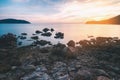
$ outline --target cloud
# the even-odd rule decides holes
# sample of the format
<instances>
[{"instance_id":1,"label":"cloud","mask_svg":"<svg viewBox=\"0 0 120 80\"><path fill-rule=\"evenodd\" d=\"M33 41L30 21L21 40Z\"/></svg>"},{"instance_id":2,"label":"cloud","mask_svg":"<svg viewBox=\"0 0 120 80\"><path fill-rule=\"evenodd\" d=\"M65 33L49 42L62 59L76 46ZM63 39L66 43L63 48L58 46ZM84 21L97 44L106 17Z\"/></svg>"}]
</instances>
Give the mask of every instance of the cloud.
<instances>
[{"instance_id":1,"label":"cloud","mask_svg":"<svg viewBox=\"0 0 120 80\"><path fill-rule=\"evenodd\" d=\"M5 5L3 9L1 6L0 11L0 18L6 17L21 18L28 20L35 23L42 22L83 22L87 20L93 19L98 17L99 18L108 18L119 14L120 12L120 7L119 9L120 4L120 0L87 0L12 0L13 2L13 4L6 7Z\"/></svg>"}]
</instances>

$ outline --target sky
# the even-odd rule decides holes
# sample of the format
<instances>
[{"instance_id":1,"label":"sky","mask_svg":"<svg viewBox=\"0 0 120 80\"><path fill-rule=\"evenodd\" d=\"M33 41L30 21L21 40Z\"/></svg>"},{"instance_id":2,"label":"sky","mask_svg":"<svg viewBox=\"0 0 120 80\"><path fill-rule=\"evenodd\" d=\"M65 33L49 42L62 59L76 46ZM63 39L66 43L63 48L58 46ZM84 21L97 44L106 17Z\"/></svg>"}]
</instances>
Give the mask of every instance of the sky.
<instances>
[{"instance_id":1,"label":"sky","mask_svg":"<svg viewBox=\"0 0 120 80\"><path fill-rule=\"evenodd\" d=\"M0 0L0 19L11 18L27 20L31 22L32 23L81 23L81 22L83 23L90 20L100 20L109 18L120 14L120 0Z\"/></svg>"}]
</instances>

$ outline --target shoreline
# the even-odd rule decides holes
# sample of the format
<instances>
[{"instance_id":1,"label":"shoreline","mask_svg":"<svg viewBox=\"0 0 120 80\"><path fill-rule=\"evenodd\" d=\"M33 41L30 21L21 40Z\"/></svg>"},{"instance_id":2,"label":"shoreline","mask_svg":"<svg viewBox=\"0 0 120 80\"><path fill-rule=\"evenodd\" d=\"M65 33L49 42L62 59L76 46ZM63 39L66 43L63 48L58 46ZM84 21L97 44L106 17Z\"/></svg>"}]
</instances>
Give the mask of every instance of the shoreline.
<instances>
[{"instance_id":1,"label":"shoreline","mask_svg":"<svg viewBox=\"0 0 120 80\"><path fill-rule=\"evenodd\" d=\"M65 45L66 44L61 44L51 45L51 47L46 47L42 48L35 46L31 46L16 48L17 47L1 48L0 51L0 75L0 79L3 80L28 80L34 80L38 79L43 80L41 79L48 80L82 80L80 79L89 80L114 80L112 79L119 80L120 78L120 74L119 76L120 68L120 63L119 65L120 56L119 51L120 53L120 40L119 38L105 37L97 37L97 38L89 40L82 40L76 44L80 44L80 46L75 46L76 42L75 42L72 40L71 40ZM82 44L82 48L81 46Z\"/></svg>"}]
</instances>

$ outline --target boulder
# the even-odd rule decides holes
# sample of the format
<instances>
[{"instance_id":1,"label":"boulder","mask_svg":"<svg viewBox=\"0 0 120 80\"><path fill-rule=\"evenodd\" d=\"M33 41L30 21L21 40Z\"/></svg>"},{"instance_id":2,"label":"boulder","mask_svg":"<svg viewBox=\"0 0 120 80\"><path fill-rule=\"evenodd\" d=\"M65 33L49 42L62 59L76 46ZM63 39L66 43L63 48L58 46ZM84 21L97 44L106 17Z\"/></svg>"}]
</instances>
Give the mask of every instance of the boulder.
<instances>
[{"instance_id":1,"label":"boulder","mask_svg":"<svg viewBox=\"0 0 120 80\"><path fill-rule=\"evenodd\" d=\"M49 37L53 34L49 32L46 32L41 34L43 36Z\"/></svg>"},{"instance_id":2,"label":"boulder","mask_svg":"<svg viewBox=\"0 0 120 80\"><path fill-rule=\"evenodd\" d=\"M36 29L35 33L38 34L43 33L41 31L37 30Z\"/></svg>"},{"instance_id":3,"label":"boulder","mask_svg":"<svg viewBox=\"0 0 120 80\"><path fill-rule=\"evenodd\" d=\"M77 73L76 78L75 76L74 80L95 80L93 78L93 74L88 70L79 70Z\"/></svg>"},{"instance_id":4,"label":"boulder","mask_svg":"<svg viewBox=\"0 0 120 80\"><path fill-rule=\"evenodd\" d=\"M21 35L27 35L27 33L21 33Z\"/></svg>"},{"instance_id":5,"label":"boulder","mask_svg":"<svg viewBox=\"0 0 120 80\"><path fill-rule=\"evenodd\" d=\"M13 48L17 46L17 39L16 35L15 35L11 33L7 33L9 34L5 34L1 36L0 37L0 48Z\"/></svg>"},{"instance_id":6,"label":"boulder","mask_svg":"<svg viewBox=\"0 0 120 80\"><path fill-rule=\"evenodd\" d=\"M75 42L72 40L71 40L67 43L68 47L75 47Z\"/></svg>"},{"instance_id":7,"label":"boulder","mask_svg":"<svg viewBox=\"0 0 120 80\"><path fill-rule=\"evenodd\" d=\"M44 28L42 31L46 32L45 33L49 31L49 29L48 28Z\"/></svg>"},{"instance_id":8,"label":"boulder","mask_svg":"<svg viewBox=\"0 0 120 80\"><path fill-rule=\"evenodd\" d=\"M54 38L59 39L63 39L64 37L64 33L60 32L59 32L55 34Z\"/></svg>"},{"instance_id":9,"label":"boulder","mask_svg":"<svg viewBox=\"0 0 120 80\"><path fill-rule=\"evenodd\" d=\"M40 39L39 38L38 36L32 36L31 39L36 40Z\"/></svg>"}]
</instances>

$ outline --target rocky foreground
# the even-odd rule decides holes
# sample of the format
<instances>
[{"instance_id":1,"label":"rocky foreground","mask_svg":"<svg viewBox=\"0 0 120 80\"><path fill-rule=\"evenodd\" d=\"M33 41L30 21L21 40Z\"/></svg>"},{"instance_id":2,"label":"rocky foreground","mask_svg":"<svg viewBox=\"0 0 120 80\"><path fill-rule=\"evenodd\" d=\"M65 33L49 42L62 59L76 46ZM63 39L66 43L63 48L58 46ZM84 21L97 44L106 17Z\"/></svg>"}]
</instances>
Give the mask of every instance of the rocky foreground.
<instances>
[{"instance_id":1,"label":"rocky foreground","mask_svg":"<svg viewBox=\"0 0 120 80\"><path fill-rule=\"evenodd\" d=\"M10 36L6 35L0 38L0 45L1 43L0 50L0 80L120 80L120 39L116 38L106 37L98 37L94 39L88 40L82 40L79 42L76 43L80 45L79 46L75 46L75 42L73 40L69 41L66 45L59 43L55 45L51 45L50 47L46 47L42 48L39 46L33 45L22 47L16 47L16 39L14 35L10 34L8 35Z\"/></svg>"}]
</instances>

